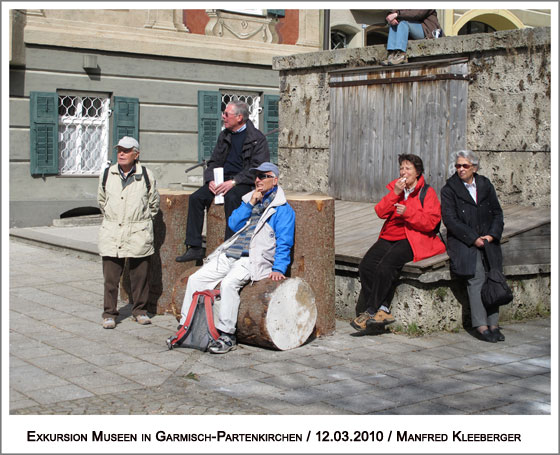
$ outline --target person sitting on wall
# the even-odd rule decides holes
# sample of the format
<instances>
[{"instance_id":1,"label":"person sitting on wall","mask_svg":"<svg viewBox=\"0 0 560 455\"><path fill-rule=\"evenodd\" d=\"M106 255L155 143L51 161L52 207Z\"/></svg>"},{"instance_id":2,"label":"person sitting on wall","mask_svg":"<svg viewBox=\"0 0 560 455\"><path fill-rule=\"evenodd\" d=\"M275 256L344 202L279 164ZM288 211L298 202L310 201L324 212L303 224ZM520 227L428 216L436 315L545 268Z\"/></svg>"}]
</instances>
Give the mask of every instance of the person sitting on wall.
<instances>
[{"instance_id":1,"label":"person sitting on wall","mask_svg":"<svg viewBox=\"0 0 560 455\"><path fill-rule=\"evenodd\" d=\"M109 167L100 176L98 188L98 203L104 218L99 233L98 249L101 256L104 279L104 298L103 325L104 329L112 329L116 327L118 289L126 258L128 259L130 274L131 292L133 303L132 316L139 324L144 325L152 323L145 308L149 295L149 273L150 257L154 252L153 220L158 213L160 199L153 173L138 162L140 152L138 140L125 136L119 140L117 147L117 163Z\"/></svg>"},{"instance_id":2,"label":"person sitting on wall","mask_svg":"<svg viewBox=\"0 0 560 455\"><path fill-rule=\"evenodd\" d=\"M381 61L381 65L396 65L407 62L406 52L409 38L413 39L436 38L444 35L438 20L436 10L430 10L393 10L387 15L386 20L389 25L389 29L387 45L388 56L385 60Z\"/></svg>"},{"instance_id":3,"label":"person sitting on wall","mask_svg":"<svg viewBox=\"0 0 560 455\"><path fill-rule=\"evenodd\" d=\"M273 163L265 162L256 168L255 190L243 196L243 201L228 219L228 227L236 233L219 246L207 259L203 267L189 277L182 307L180 325L185 322L194 292L215 288L221 281L219 313L214 325L220 334L219 338L208 345L209 352L216 354L224 354L236 348L235 332L240 301L239 291L250 281L257 281L268 278L274 281L284 280L286 271L291 261L290 253L294 242L295 212L287 202L284 192L278 184L279 170Z\"/></svg>"},{"instance_id":4,"label":"person sitting on wall","mask_svg":"<svg viewBox=\"0 0 560 455\"><path fill-rule=\"evenodd\" d=\"M224 195L224 208L226 220L239 205L243 196L254 188L254 173L251 169L256 168L262 163L270 160L270 153L266 137L255 127L249 118L249 108L246 103L238 101L231 101L222 114L223 123L225 128L220 134L204 174L204 180L205 184L190 196L187 219L185 243L187 250L183 255L176 257L176 262L184 262L201 259L205 256L202 246L202 232L204 221L204 211L209 208L216 195ZM214 168L224 167L224 182L217 186L214 180ZM225 240L231 237L234 233L226 223Z\"/></svg>"},{"instance_id":5,"label":"person sitting on wall","mask_svg":"<svg viewBox=\"0 0 560 455\"><path fill-rule=\"evenodd\" d=\"M364 256L359 266L361 289L356 310L357 316L350 324L357 330L363 330L371 326L382 326L396 321L389 311L390 299L395 284L404 265L411 260L418 261L445 252L445 246L438 236L437 227L441 220L441 211L437 193L432 187L428 187L422 196L423 188L426 184L423 175L424 168L421 158L412 154L403 154L398 157L401 176L387 185L388 193L375 205L375 211L380 218L386 219L377 241Z\"/></svg>"}]
</instances>

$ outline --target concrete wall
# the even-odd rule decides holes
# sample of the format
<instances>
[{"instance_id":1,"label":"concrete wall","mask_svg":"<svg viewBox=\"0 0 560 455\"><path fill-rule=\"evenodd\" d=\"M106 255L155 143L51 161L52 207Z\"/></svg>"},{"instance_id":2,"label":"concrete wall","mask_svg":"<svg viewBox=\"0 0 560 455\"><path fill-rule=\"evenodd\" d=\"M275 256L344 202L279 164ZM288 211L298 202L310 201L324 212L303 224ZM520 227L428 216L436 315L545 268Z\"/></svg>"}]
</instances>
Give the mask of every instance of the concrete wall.
<instances>
[{"instance_id":1,"label":"concrete wall","mask_svg":"<svg viewBox=\"0 0 560 455\"><path fill-rule=\"evenodd\" d=\"M96 206L97 177L30 177L29 116L29 92L34 91L55 92L60 89L107 93L113 95L140 98L139 138L141 147L141 161L154 171L159 187L168 187L170 183L190 181L197 186L201 183L201 168L186 175L184 170L198 161L198 107L197 94L199 90L248 90L269 94L278 94L278 74L266 66L233 65L225 63L129 54L34 46L26 47L26 68L11 68L10 79L10 226L50 225L52 220L67 210L83 206ZM101 73L98 77L89 77L82 68L83 53L96 55Z\"/></svg>"},{"instance_id":2,"label":"concrete wall","mask_svg":"<svg viewBox=\"0 0 560 455\"><path fill-rule=\"evenodd\" d=\"M451 58L465 56L469 58L469 73L476 77L468 87L467 146L481 156L481 174L487 175L495 184L500 200L505 204L517 203L529 206L549 207L551 186L550 177L551 77L550 28L536 28L476 35L447 37L436 40L409 41L409 60L420 59ZM285 176L282 183L290 190L328 193L328 165L330 150L330 113L329 72L336 69L375 65L387 55L384 46L371 46L366 48L318 52L296 56L279 57L274 60L273 68L279 70L281 91L280 112L279 163Z\"/></svg>"}]
</instances>

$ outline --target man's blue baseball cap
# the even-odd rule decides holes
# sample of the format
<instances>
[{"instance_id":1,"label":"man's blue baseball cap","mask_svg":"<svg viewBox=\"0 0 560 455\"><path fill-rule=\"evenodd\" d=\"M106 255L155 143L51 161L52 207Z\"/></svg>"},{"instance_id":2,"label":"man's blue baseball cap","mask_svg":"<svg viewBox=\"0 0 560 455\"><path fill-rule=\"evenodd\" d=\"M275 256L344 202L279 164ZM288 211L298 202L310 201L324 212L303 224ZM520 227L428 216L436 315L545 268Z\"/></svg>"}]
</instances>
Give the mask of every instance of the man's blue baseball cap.
<instances>
[{"instance_id":1,"label":"man's blue baseball cap","mask_svg":"<svg viewBox=\"0 0 560 455\"><path fill-rule=\"evenodd\" d=\"M256 168L251 168L254 170L266 172L270 171L274 173L276 177L279 177L279 171L278 167L274 164L270 162L263 162L260 166Z\"/></svg>"}]
</instances>

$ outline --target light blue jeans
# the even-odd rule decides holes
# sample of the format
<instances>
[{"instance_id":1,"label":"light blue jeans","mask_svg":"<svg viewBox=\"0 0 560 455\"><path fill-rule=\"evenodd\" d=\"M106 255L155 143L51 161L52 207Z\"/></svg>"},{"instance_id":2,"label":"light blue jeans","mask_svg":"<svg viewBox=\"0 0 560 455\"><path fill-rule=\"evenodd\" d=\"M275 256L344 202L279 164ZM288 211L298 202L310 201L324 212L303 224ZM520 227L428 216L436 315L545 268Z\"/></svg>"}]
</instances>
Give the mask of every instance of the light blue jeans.
<instances>
[{"instance_id":1,"label":"light blue jeans","mask_svg":"<svg viewBox=\"0 0 560 455\"><path fill-rule=\"evenodd\" d=\"M410 22L402 20L395 26L390 26L389 31L387 45L387 51L395 50L399 50L406 52L409 37L412 39L422 39L425 37L421 22Z\"/></svg>"}]
</instances>

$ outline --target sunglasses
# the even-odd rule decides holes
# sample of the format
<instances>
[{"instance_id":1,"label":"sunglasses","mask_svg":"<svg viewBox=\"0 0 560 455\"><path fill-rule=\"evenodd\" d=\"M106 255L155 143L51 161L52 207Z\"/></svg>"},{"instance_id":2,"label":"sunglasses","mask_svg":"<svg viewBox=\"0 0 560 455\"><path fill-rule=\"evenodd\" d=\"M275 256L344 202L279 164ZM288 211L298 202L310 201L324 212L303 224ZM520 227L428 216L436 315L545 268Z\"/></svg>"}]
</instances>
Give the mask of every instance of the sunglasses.
<instances>
[{"instance_id":1,"label":"sunglasses","mask_svg":"<svg viewBox=\"0 0 560 455\"><path fill-rule=\"evenodd\" d=\"M259 180L264 180L270 178L274 178L277 176L273 175L269 175L264 173L257 173L256 176Z\"/></svg>"},{"instance_id":2,"label":"sunglasses","mask_svg":"<svg viewBox=\"0 0 560 455\"><path fill-rule=\"evenodd\" d=\"M225 111L223 113L222 111L222 116L226 118L231 117L239 116L240 114L233 113L229 113Z\"/></svg>"},{"instance_id":3,"label":"sunglasses","mask_svg":"<svg viewBox=\"0 0 560 455\"><path fill-rule=\"evenodd\" d=\"M462 166L464 169L468 169L472 167L472 165L470 164L457 164L459 163L455 164L455 168L458 169L460 169Z\"/></svg>"}]
</instances>

